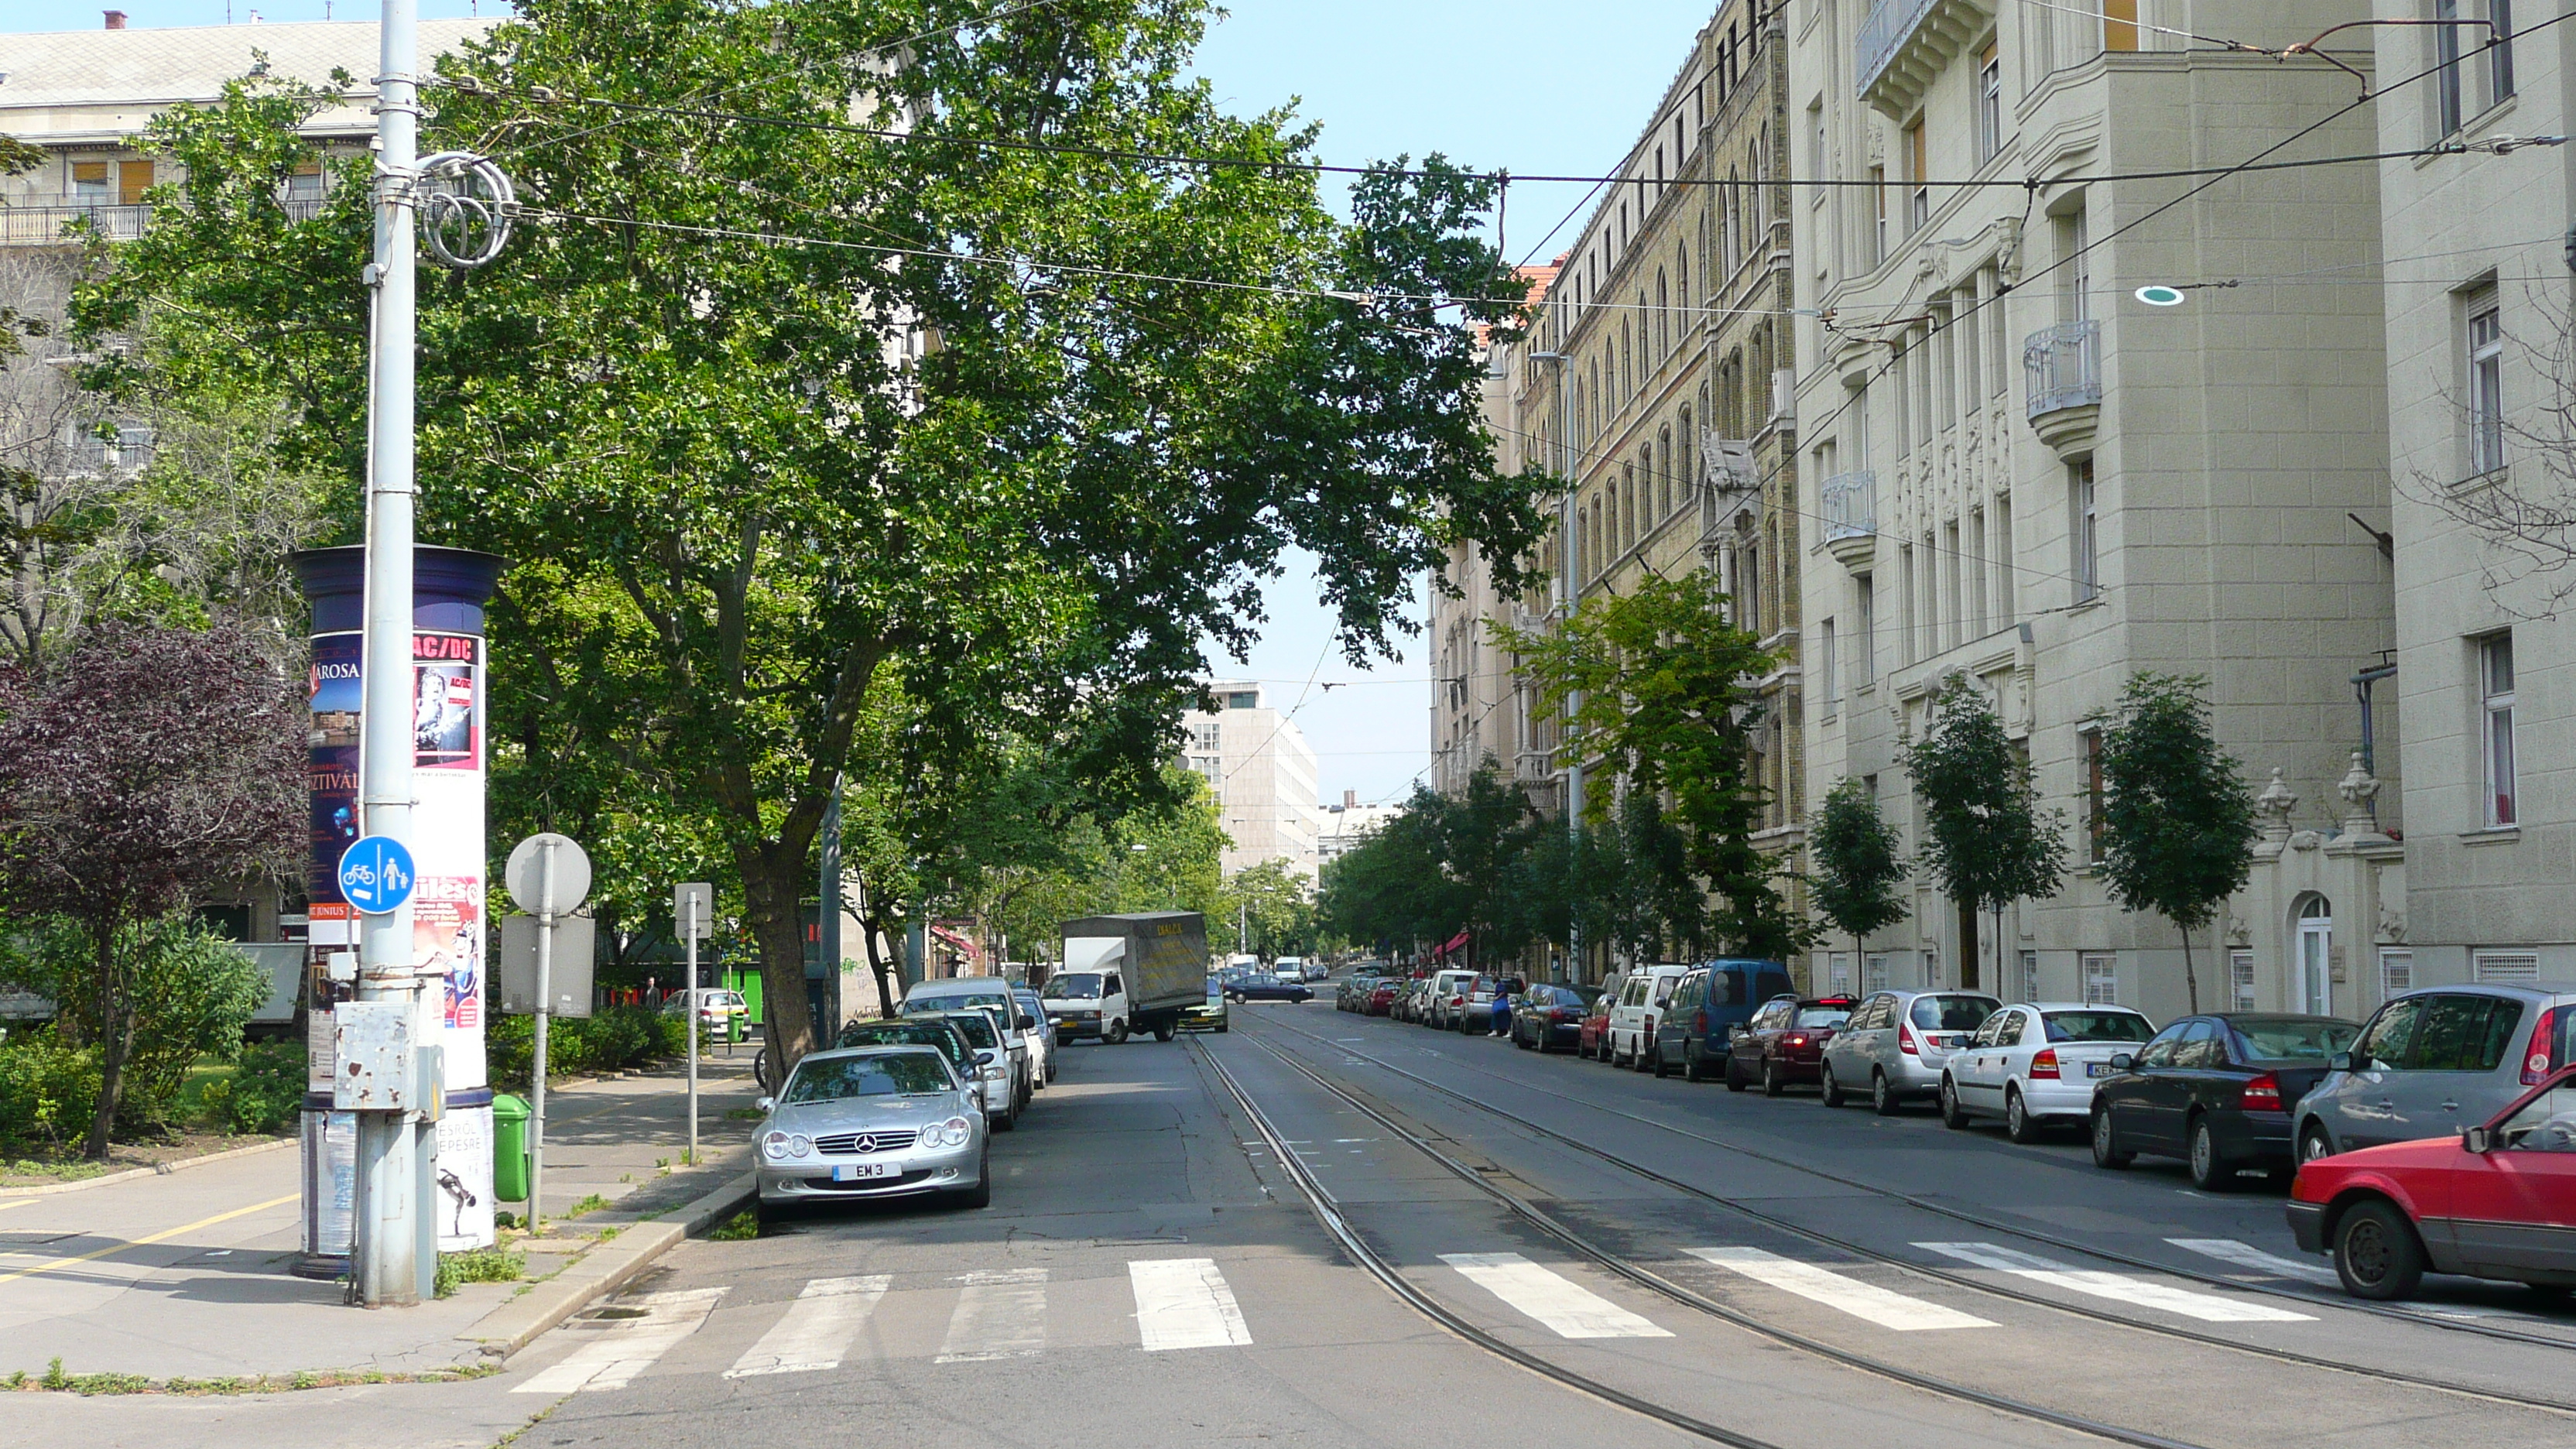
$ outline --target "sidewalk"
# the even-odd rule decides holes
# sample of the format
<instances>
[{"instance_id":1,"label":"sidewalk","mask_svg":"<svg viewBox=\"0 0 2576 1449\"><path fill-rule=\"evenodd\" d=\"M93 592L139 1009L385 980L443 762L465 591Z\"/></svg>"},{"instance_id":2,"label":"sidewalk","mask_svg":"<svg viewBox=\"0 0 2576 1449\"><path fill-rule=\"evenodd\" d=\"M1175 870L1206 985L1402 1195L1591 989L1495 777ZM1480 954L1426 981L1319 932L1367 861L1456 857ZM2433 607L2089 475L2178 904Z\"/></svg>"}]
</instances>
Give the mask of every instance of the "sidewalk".
<instances>
[{"instance_id":1,"label":"sidewalk","mask_svg":"<svg viewBox=\"0 0 2576 1449\"><path fill-rule=\"evenodd\" d=\"M526 1242L528 1280L560 1276L555 1284L466 1284L452 1297L411 1308L368 1311L344 1305L342 1285L296 1278L288 1270L300 1246L298 1155L292 1148L246 1155L191 1171L39 1196L0 1194L0 1378L18 1369L39 1377L56 1357L70 1374L114 1373L161 1382L340 1372L409 1374L485 1365L487 1339L506 1352L534 1315L565 1308L558 1300L589 1291L608 1268L600 1260L657 1254L671 1236L668 1226L637 1233L633 1225L719 1191L747 1170L751 1124L723 1115L752 1103L751 1047L701 1060L701 1166L685 1167L684 1071L664 1067L550 1091L546 1210L551 1219L594 1195L608 1204Z\"/></svg>"}]
</instances>

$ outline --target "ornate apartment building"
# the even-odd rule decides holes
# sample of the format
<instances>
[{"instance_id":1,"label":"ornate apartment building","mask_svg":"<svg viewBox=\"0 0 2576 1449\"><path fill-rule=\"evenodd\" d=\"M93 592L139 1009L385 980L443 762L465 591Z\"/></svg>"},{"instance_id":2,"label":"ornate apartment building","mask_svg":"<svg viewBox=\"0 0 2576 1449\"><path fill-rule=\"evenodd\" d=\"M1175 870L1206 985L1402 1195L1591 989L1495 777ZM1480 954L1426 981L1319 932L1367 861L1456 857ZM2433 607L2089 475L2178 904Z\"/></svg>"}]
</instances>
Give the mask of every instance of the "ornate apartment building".
<instances>
[{"instance_id":1,"label":"ornate apartment building","mask_svg":"<svg viewBox=\"0 0 2576 1449\"><path fill-rule=\"evenodd\" d=\"M2398 855L2393 699L2354 685L2398 645L2389 557L2388 338L2373 277L2382 249L2377 172L2360 164L2215 176L2234 162L2372 153L2382 142L2346 71L2211 48L2174 30L2287 43L2372 13L2356 0L2119 0L2057 8L1974 0L1798 0L1790 7L1792 99L1800 114L1795 170L1821 182L1796 196L1799 397L1816 529L1807 581L1809 793L1861 777L1920 858L1921 821L1898 756L1943 681L1962 675L1994 698L2051 803L2067 810L2069 873L2055 898L2017 902L1982 932L1981 961L1959 962L1953 911L1921 868L1911 917L1861 944L1834 939L1810 958L1817 983L1867 987L1975 980L2012 998L2115 1000L2167 1018L2187 1007L2182 941L2172 924L2113 904L2094 860L2101 730L2134 670L2206 676L2218 740L2266 790L2268 828L2254 884L2198 948L2200 1004L2358 1012L2378 999L2356 966L2370 914L2346 892L2332 940L2302 927L2283 891L2283 865L2376 878ZM2377 780L2347 778L2375 735Z\"/></svg>"}]
</instances>

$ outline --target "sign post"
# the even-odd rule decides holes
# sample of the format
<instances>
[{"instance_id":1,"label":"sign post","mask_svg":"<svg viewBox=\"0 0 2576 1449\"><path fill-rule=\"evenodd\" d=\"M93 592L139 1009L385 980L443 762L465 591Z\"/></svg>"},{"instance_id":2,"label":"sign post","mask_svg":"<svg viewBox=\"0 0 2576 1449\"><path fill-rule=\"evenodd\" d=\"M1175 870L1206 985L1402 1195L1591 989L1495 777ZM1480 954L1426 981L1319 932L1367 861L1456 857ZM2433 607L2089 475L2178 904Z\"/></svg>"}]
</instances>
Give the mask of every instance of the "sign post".
<instances>
[{"instance_id":1,"label":"sign post","mask_svg":"<svg viewBox=\"0 0 2576 1449\"><path fill-rule=\"evenodd\" d=\"M536 971L531 1108L528 1137L530 1162L527 1228L533 1236L541 1220L544 1136L553 941L558 918L583 904L591 883L591 863L578 843L551 831L526 837L513 849L505 868L505 881L515 902L537 919Z\"/></svg>"},{"instance_id":2,"label":"sign post","mask_svg":"<svg viewBox=\"0 0 2576 1449\"><path fill-rule=\"evenodd\" d=\"M413 1304L419 1300L419 1226L426 1205L418 1201L418 1140L409 1114L418 1102L407 1086L412 1070L413 975L407 953L398 971L376 963L359 1000L335 1007L334 1106L355 1113L357 1144L351 1280L359 1301L368 1307ZM371 833L354 841L342 855L335 874L342 897L361 914L362 942L374 940L389 921L408 927L408 910L418 879L413 857L399 838Z\"/></svg>"},{"instance_id":3,"label":"sign post","mask_svg":"<svg viewBox=\"0 0 2576 1449\"><path fill-rule=\"evenodd\" d=\"M700 1000L698 983L697 942L709 932L713 889L709 882L687 882L674 886L674 916L684 938L687 963L687 985L683 998L687 1032L687 1106L688 1126L687 1165L697 1166L699 1151L699 1108L698 1047Z\"/></svg>"}]
</instances>

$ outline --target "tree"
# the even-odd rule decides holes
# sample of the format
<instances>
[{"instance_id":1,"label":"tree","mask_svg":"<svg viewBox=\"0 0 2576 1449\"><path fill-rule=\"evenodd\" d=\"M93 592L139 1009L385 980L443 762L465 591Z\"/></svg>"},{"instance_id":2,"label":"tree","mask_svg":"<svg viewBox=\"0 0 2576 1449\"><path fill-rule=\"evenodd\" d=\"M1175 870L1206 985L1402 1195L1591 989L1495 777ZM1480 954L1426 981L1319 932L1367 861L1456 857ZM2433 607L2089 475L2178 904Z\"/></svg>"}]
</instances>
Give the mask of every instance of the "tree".
<instances>
[{"instance_id":1,"label":"tree","mask_svg":"<svg viewBox=\"0 0 2576 1449\"><path fill-rule=\"evenodd\" d=\"M1211 949L1227 953L1259 951L1269 956L1310 954L1315 944L1317 922L1312 887L1303 874L1285 860L1274 859L1247 866L1226 878L1220 891L1217 911L1209 919ZM1238 925L1245 927L1242 938L1237 940Z\"/></svg>"},{"instance_id":2,"label":"tree","mask_svg":"<svg viewBox=\"0 0 2576 1449\"><path fill-rule=\"evenodd\" d=\"M2060 887L2063 813L2042 810L2031 765L2008 737L1991 701L1963 676L1954 676L1929 704L1922 737L1902 748L1904 764L1924 811L1927 831L1920 852L1958 911L1961 986L1979 986L1979 911L1998 911L2015 899L2054 896Z\"/></svg>"},{"instance_id":3,"label":"tree","mask_svg":"<svg viewBox=\"0 0 2576 1449\"><path fill-rule=\"evenodd\" d=\"M2204 678L2140 672L2127 681L2117 716L2102 735L2102 869L2113 896L2124 909L2161 913L2182 932L2188 997L2191 1011L2199 1011L2191 938L2249 878L2259 830L2254 790L2241 778L2238 762L2220 750L2211 731Z\"/></svg>"},{"instance_id":4,"label":"tree","mask_svg":"<svg viewBox=\"0 0 2576 1449\"><path fill-rule=\"evenodd\" d=\"M1874 798L1861 780L1845 776L1825 795L1809 837L1813 865L1812 898L1821 917L1852 937L1855 955L1862 950L1862 937L1904 919L1907 907L1897 888L1906 876L1898 834L1881 816Z\"/></svg>"},{"instance_id":5,"label":"tree","mask_svg":"<svg viewBox=\"0 0 2576 1449\"><path fill-rule=\"evenodd\" d=\"M424 534L546 567L506 576L491 612L496 676L525 671L538 647L602 661L557 708L587 734L547 748L640 763L677 813L720 831L760 947L781 1066L808 1050L800 923L820 830L877 680L891 670L920 709L919 734L960 747L1101 700L1142 699L1098 739L1099 774L1148 775L1171 750L1169 704L1203 673L1202 639L1241 651L1259 622L1258 583L1288 546L1312 550L1351 656L1388 651L1412 582L1461 541L1481 546L1510 587L1540 527L1534 480L1499 477L1480 417L1479 327L1514 328L1526 290L1474 233L1497 185L1434 159L1361 177L1338 224L1302 169L1311 137L1287 116L1228 117L1184 70L1205 12L1156 0L1077 0L992 14L958 0L895 8L854 0L532 1L442 69L423 144L500 150L532 207L499 263L421 281L419 450ZM362 158L343 164L319 216L292 218L277 196L314 151L295 128L328 97L248 80L210 109L165 113L149 136L183 178L82 304L90 333L141 332L150 344L96 369L102 386L262 386L295 411L279 452L359 476L369 214ZM1146 159L1176 152L1251 163L1195 167Z\"/></svg>"},{"instance_id":6,"label":"tree","mask_svg":"<svg viewBox=\"0 0 2576 1449\"><path fill-rule=\"evenodd\" d=\"M1721 593L1711 575L1696 570L1673 580L1649 576L1631 595L1588 598L1552 633L1524 633L1495 623L1494 643L1519 655L1540 707L1564 719L1570 749L1603 762L1606 774L1624 776L1628 795L1658 795L1657 809L1683 839L1682 859L1717 901L1706 928L1710 938L1746 955L1784 960L1800 946L1808 927L1790 914L1774 883L1774 866L1751 842L1766 796L1752 775L1740 717L1759 703L1750 686L1775 662L1750 633L1724 622ZM1597 835L1610 825L1611 791L1596 790L1587 797L1585 822Z\"/></svg>"},{"instance_id":7,"label":"tree","mask_svg":"<svg viewBox=\"0 0 2576 1449\"><path fill-rule=\"evenodd\" d=\"M105 1156L131 1056L158 1001L139 991L138 924L193 906L216 886L291 866L307 835L305 707L298 680L274 665L275 652L246 629L224 625L201 632L102 625L75 642L40 681L17 663L0 665L0 907L27 917L62 916L77 922L90 944L88 999L75 1014L94 1025L102 1052L102 1083L84 1151L93 1159Z\"/></svg>"}]
</instances>

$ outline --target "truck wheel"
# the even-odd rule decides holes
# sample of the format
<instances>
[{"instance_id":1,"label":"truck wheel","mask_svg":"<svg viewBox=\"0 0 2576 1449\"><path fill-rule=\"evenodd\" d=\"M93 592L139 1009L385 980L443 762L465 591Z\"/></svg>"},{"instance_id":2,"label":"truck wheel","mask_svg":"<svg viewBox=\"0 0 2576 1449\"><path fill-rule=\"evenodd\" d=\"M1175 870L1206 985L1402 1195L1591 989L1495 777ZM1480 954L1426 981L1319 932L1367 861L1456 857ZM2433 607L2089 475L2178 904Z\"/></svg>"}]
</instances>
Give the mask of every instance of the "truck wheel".
<instances>
[{"instance_id":1,"label":"truck wheel","mask_svg":"<svg viewBox=\"0 0 2576 1449\"><path fill-rule=\"evenodd\" d=\"M1122 1044L1127 1040L1130 1033L1128 1023L1123 1020L1119 1020L1106 1039L1112 1044Z\"/></svg>"},{"instance_id":2,"label":"truck wheel","mask_svg":"<svg viewBox=\"0 0 2576 1449\"><path fill-rule=\"evenodd\" d=\"M1174 1025L1168 1022L1159 1023L1152 1028L1156 1041L1166 1043L1171 1042L1177 1033Z\"/></svg>"}]
</instances>

